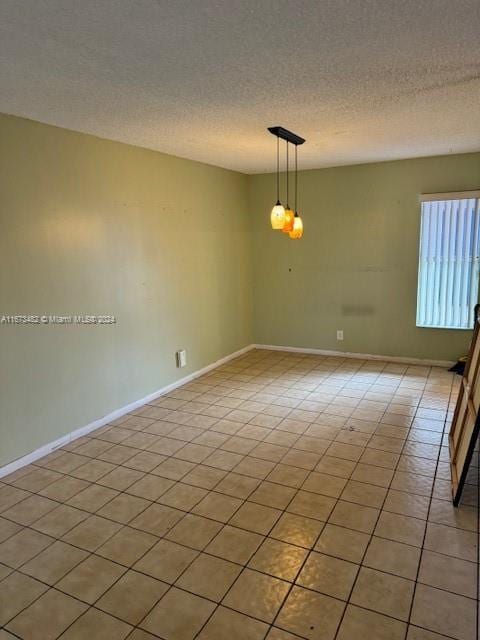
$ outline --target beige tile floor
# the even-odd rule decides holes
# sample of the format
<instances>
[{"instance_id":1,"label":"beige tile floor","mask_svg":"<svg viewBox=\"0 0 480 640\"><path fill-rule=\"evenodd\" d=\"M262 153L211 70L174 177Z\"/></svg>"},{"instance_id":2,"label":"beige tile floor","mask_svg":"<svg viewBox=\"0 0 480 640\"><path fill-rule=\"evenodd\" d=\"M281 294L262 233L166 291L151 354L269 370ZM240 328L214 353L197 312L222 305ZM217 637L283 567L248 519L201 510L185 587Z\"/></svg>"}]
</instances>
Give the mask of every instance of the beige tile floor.
<instances>
[{"instance_id":1,"label":"beige tile floor","mask_svg":"<svg viewBox=\"0 0 480 640\"><path fill-rule=\"evenodd\" d=\"M472 467L460 509L451 505L447 437L459 381L444 369L255 350L15 473L0 481L0 639L177 640L291 640L302 638L321 640L432 640L477 638L478 552L478 463Z\"/></svg>"}]
</instances>

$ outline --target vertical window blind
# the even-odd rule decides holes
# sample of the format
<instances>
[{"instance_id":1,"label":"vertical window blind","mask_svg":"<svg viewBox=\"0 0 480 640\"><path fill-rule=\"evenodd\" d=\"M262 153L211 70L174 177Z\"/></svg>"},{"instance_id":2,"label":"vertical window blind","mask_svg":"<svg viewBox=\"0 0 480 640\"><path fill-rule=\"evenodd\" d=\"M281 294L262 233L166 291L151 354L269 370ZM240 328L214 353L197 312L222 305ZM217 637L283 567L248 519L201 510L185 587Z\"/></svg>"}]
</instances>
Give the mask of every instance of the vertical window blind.
<instances>
[{"instance_id":1,"label":"vertical window blind","mask_svg":"<svg viewBox=\"0 0 480 640\"><path fill-rule=\"evenodd\" d=\"M473 309L478 300L479 275L480 227L480 192L468 192L463 194L441 194L422 197L417 307L417 326L424 327L468 329L473 327Z\"/></svg>"}]
</instances>

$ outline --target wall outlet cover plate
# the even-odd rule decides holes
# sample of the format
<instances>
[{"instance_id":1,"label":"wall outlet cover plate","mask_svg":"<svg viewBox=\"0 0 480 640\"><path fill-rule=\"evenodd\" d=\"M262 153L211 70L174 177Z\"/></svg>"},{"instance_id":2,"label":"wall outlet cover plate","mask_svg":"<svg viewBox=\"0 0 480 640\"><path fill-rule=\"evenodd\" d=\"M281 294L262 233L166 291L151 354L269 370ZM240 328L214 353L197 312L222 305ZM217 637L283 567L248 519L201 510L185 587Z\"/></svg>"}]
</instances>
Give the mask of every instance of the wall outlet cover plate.
<instances>
[{"instance_id":1,"label":"wall outlet cover plate","mask_svg":"<svg viewBox=\"0 0 480 640\"><path fill-rule=\"evenodd\" d=\"M180 368L185 367L187 363L186 352L186 350L180 350L176 352L176 359L177 367Z\"/></svg>"}]
</instances>

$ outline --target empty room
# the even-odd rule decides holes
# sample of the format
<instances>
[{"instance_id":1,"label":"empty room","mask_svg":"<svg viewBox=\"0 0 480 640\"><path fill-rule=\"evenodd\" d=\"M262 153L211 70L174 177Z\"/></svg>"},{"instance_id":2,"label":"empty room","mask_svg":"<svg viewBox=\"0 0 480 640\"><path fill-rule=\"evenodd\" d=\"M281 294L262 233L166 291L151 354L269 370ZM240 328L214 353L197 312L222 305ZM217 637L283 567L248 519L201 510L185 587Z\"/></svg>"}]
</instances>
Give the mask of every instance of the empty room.
<instances>
[{"instance_id":1,"label":"empty room","mask_svg":"<svg viewBox=\"0 0 480 640\"><path fill-rule=\"evenodd\" d=\"M0 0L0 640L479 640L480 225L480 0Z\"/></svg>"}]
</instances>

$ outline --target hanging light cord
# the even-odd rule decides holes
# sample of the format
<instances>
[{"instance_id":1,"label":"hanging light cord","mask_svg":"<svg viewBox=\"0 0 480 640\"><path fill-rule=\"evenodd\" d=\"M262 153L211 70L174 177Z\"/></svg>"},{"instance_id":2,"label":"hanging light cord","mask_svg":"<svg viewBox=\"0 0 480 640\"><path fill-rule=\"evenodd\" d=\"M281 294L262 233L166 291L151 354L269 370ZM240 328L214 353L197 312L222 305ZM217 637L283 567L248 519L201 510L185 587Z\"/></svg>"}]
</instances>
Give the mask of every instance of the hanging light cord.
<instances>
[{"instance_id":1,"label":"hanging light cord","mask_svg":"<svg viewBox=\"0 0 480 640\"><path fill-rule=\"evenodd\" d=\"M289 154L288 139L286 142L286 191L287 207L285 208L289 208Z\"/></svg>"},{"instance_id":2,"label":"hanging light cord","mask_svg":"<svg viewBox=\"0 0 480 640\"><path fill-rule=\"evenodd\" d=\"M297 145L295 145L295 198L294 207L295 215L297 215L297 200L298 180L298 175L297 154Z\"/></svg>"},{"instance_id":3,"label":"hanging light cord","mask_svg":"<svg viewBox=\"0 0 480 640\"><path fill-rule=\"evenodd\" d=\"M277 137L277 204L280 202L279 197L279 137Z\"/></svg>"}]
</instances>

